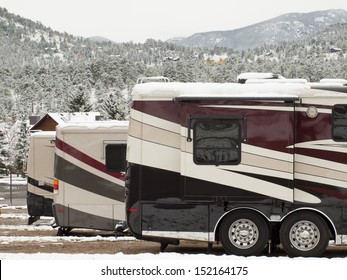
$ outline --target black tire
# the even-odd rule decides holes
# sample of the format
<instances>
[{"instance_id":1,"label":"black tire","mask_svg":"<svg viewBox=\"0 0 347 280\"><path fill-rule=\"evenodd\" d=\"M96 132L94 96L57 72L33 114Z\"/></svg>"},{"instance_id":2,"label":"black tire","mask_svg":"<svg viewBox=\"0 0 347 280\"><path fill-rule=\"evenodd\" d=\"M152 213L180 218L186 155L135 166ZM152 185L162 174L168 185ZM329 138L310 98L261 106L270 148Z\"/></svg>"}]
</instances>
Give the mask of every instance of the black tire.
<instances>
[{"instance_id":1,"label":"black tire","mask_svg":"<svg viewBox=\"0 0 347 280\"><path fill-rule=\"evenodd\" d=\"M267 224L264 219L258 213L247 210L242 211L235 211L228 214L222 222L219 233L220 240L225 251L230 254L245 256L257 255L265 248L269 237L269 232Z\"/></svg>"},{"instance_id":2,"label":"black tire","mask_svg":"<svg viewBox=\"0 0 347 280\"><path fill-rule=\"evenodd\" d=\"M328 245L330 234L328 226L322 217L313 212L303 211L294 213L283 221L283 223L280 229L280 240L284 249L290 257L295 257L299 256L306 257L316 257L322 255L326 249Z\"/></svg>"},{"instance_id":3,"label":"black tire","mask_svg":"<svg viewBox=\"0 0 347 280\"><path fill-rule=\"evenodd\" d=\"M73 228L69 227L68 228L64 227L59 227L57 232L57 236L68 236L71 231Z\"/></svg>"}]
</instances>

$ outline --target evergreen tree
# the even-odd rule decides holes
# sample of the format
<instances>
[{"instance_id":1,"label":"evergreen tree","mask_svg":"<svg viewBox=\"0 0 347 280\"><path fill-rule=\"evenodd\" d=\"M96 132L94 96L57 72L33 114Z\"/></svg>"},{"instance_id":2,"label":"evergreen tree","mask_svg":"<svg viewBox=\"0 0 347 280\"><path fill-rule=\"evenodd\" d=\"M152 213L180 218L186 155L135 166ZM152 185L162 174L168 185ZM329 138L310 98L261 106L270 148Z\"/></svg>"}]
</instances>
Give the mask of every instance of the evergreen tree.
<instances>
[{"instance_id":1,"label":"evergreen tree","mask_svg":"<svg viewBox=\"0 0 347 280\"><path fill-rule=\"evenodd\" d=\"M5 163L6 156L5 141L4 132L2 126L0 126L0 167L1 169L5 168L6 164Z\"/></svg>"},{"instance_id":2,"label":"evergreen tree","mask_svg":"<svg viewBox=\"0 0 347 280\"><path fill-rule=\"evenodd\" d=\"M29 149L29 141L30 131L26 121L24 121L24 120L20 122L20 126L19 131L17 135L17 142L16 142L14 154L15 154L14 159L13 166L16 171L16 173L21 175L24 177L26 172L27 162L28 153Z\"/></svg>"},{"instance_id":3,"label":"evergreen tree","mask_svg":"<svg viewBox=\"0 0 347 280\"><path fill-rule=\"evenodd\" d=\"M120 91L116 91L109 94L101 105L101 109L106 118L106 119L123 120L127 119L127 118L129 114L129 106L127 101L124 97Z\"/></svg>"},{"instance_id":4,"label":"evergreen tree","mask_svg":"<svg viewBox=\"0 0 347 280\"><path fill-rule=\"evenodd\" d=\"M13 171L12 164L13 166L13 145L15 141L15 126L11 127L8 123L2 122L4 123L0 123L0 167L9 170Z\"/></svg>"},{"instance_id":5,"label":"evergreen tree","mask_svg":"<svg viewBox=\"0 0 347 280\"><path fill-rule=\"evenodd\" d=\"M67 111L71 113L74 112L88 112L92 111L92 106L89 101L89 98L83 89L83 87L78 87L78 89L76 92L72 92L68 97L67 104Z\"/></svg>"}]
</instances>

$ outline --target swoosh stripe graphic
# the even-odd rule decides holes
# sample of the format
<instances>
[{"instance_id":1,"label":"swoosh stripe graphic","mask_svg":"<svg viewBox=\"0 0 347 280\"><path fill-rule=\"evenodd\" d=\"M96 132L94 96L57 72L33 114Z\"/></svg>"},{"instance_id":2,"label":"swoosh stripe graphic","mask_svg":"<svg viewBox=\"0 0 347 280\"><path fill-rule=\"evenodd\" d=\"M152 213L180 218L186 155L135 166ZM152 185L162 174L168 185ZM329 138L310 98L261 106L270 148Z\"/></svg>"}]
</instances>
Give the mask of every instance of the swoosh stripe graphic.
<instances>
[{"instance_id":1,"label":"swoosh stripe graphic","mask_svg":"<svg viewBox=\"0 0 347 280\"><path fill-rule=\"evenodd\" d=\"M120 201L124 201L125 197L125 191L124 186L119 185L115 183L98 176L79 167L64 159L56 154L55 157L55 177L60 180L64 182L75 186L84 190L115 200Z\"/></svg>"},{"instance_id":2,"label":"swoosh stripe graphic","mask_svg":"<svg viewBox=\"0 0 347 280\"><path fill-rule=\"evenodd\" d=\"M109 175L122 180L124 181L124 176L125 175L120 172L114 172L107 170L106 165L98 161L77 149L63 141L58 138L56 138L56 147L62 151L77 159L94 168Z\"/></svg>"},{"instance_id":3,"label":"swoosh stripe graphic","mask_svg":"<svg viewBox=\"0 0 347 280\"><path fill-rule=\"evenodd\" d=\"M347 200L347 193L346 189L330 185L324 184L322 184L315 182L300 180L296 180L299 189L304 190L310 193L320 197L323 201L325 196L326 197L335 197L336 199L343 200ZM332 202L330 203L334 203L336 202Z\"/></svg>"}]
</instances>

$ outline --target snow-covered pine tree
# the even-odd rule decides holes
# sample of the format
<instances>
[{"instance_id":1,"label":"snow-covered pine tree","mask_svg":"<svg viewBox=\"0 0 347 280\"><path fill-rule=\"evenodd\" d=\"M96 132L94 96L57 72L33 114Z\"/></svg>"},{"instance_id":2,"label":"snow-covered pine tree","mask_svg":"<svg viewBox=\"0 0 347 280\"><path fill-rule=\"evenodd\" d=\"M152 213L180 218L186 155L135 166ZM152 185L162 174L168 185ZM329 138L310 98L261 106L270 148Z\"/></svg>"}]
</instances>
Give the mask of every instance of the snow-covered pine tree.
<instances>
[{"instance_id":1,"label":"snow-covered pine tree","mask_svg":"<svg viewBox=\"0 0 347 280\"><path fill-rule=\"evenodd\" d=\"M101 104L101 110L106 118L107 119L122 120L126 120L129 114L129 105L127 100L119 90L110 93Z\"/></svg>"},{"instance_id":2,"label":"snow-covered pine tree","mask_svg":"<svg viewBox=\"0 0 347 280\"><path fill-rule=\"evenodd\" d=\"M1 123L0 125L0 169L2 169L6 166L5 161L6 155L5 144L5 140L4 133Z\"/></svg>"},{"instance_id":3,"label":"snow-covered pine tree","mask_svg":"<svg viewBox=\"0 0 347 280\"><path fill-rule=\"evenodd\" d=\"M80 85L76 91L69 94L67 102L67 111L72 113L73 112L87 112L92 111L92 106L90 103L89 98L81 85Z\"/></svg>"},{"instance_id":4,"label":"snow-covered pine tree","mask_svg":"<svg viewBox=\"0 0 347 280\"><path fill-rule=\"evenodd\" d=\"M14 155L14 159L13 166L16 171L17 174L19 174L24 177L26 173L27 161L28 154L29 148L29 141L30 131L27 122L23 119L20 123L19 131L17 135L17 139L15 147Z\"/></svg>"}]
</instances>

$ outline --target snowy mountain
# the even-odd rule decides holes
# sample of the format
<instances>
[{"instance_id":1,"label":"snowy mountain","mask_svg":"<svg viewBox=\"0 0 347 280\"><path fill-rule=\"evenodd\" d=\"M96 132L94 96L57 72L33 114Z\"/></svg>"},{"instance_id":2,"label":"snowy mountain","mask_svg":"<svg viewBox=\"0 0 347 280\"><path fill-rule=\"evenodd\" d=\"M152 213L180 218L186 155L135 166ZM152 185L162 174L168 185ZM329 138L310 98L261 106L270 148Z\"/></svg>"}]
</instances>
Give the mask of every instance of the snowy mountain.
<instances>
[{"instance_id":1,"label":"snowy mountain","mask_svg":"<svg viewBox=\"0 0 347 280\"><path fill-rule=\"evenodd\" d=\"M347 23L347 11L339 9L334 10L329 10L306 13L295 13L285 14L265 21L241 28L227 31L216 31L194 34L186 38L173 38L168 41L180 45L190 47L214 47L214 46L231 48L235 50L241 50L252 49L267 43L277 43L285 41L292 41L317 32L322 30L331 25L341 23Z\"/></svg>"},{"instance_id":2,"label":"snowy mountain","mask_svg":"<svg viewBox=\"0 0 347 280\"><path fill-rule=\"evenodd\" d=\"M308 15L292 14L238 30L229 32L236 36L239 50L244 43L243 48L253 40L259 47L242 52L220 47L206 48L190 48L166 42L149 39L143 44L127 43L99 42L55 31L41 24L10 13L0 7L0 166L9 161L10 155L23 155L16 141L12 141L9 132L18 120L26 121L30 115L42 116L50 112L60 112L81 111L87 108L99 112L107 118L128 115L129 101L127 97L139 78L146 76L166 76L172 81L183 82L233 82L241 72L272 72L288 78L304 78L310 81L318 81L323 78L346 78L347 60L347 23L331 25L336 22L346 22L346 12L339 10L312 13ZM215 34L212 41L219 41L221 46L223 41ZM320 28L325 29L316 33L304 36L310 32L315 32ZM287 36L282 36L283 30L288 30ZM275 43L281 34L281 43ZM291 38L292 42L282 42Z\"/></svg>"}]
</instances>

